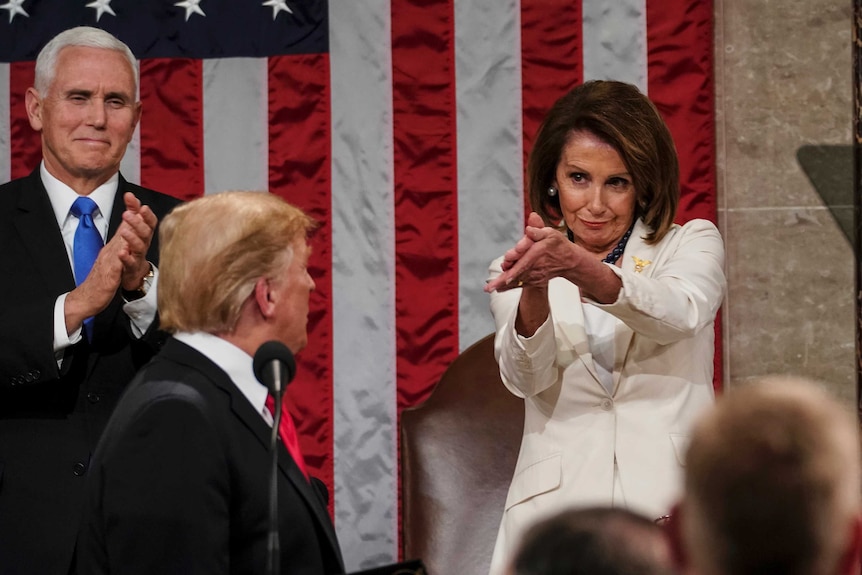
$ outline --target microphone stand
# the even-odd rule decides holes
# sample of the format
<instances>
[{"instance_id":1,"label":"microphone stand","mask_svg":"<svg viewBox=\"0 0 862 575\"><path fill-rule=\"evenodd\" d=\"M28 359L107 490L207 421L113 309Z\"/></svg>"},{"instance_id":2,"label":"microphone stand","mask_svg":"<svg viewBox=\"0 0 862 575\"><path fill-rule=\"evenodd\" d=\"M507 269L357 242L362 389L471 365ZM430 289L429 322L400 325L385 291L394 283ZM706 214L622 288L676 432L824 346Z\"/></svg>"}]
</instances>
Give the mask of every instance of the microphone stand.
<instances>
[{"instance_id":1,"label":"microphone stand","mask_svg":"<svg viewBox=\"0 0 862 575\"><path fill-rule=\"evenodd\" d=\"M274 409L272 415L273 422L270 439L271 467L269 487L269 525L267 543L267 575L280 575L280 544L279 539L277 483L278 475L278 452L277 445L282 412L282 401L285 388L295 376L296 364L291 350L281 341L271 340L262 344L254 354L252 365L255 376L268 389L274 400Z\"/></svg>"},{"instance_id":2,"label":"microphone stand","mask_svg":"<svg viewBox=\"0 0 862 575\"><path fill-rule=\"evenodd\" d=\"M281 404L282 398L280 378L276 376L276 384L277 388L274 395L275 405L273 416L273 423L270 440L271 462L269 493L269 523L267 569L267 575L280 575L280 549L278 519L278 492L277 488L278 466L278 457L277 442L282 410Z\"/></svg>"}]
</instances>

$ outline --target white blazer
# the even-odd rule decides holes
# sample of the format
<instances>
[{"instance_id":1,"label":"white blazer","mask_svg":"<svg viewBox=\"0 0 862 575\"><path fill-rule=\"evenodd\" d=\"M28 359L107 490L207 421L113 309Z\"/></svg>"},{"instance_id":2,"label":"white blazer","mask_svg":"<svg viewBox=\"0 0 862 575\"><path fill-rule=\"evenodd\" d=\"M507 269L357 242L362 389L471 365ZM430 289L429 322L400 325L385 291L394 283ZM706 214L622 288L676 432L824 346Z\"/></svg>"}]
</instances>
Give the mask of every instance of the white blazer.
<instances>
[{"instance_id":1,"label":"white blazer","mask_svg":"<svg viewBox=\"0 0 862 575\"><path fill-rule=\"evenodd\" d=\"M621 504L654 519L667 513L677 497L683 480L681 471L689 429L698 413L713 402L714 319L726 292L723 243L717 228L707 220L693 220L682 226L674 225L657 245L647 245L642 238L649 230L639 219L622 256L621 267L610 266L623 282L616 303L604 305L582 298L578 287L562 277L549 281L550 317L530 339L517 335L514 325L522 289L491 294L491 309L497 326L495 352L504 384L514 394L525 399L525 426L519 457L509 490L490 572L501 573L526 528L536 520L572 506ZM584 325L584 305L595 305L615 316L613 391L610 395L597 376ZM492 279L502 273L500 257L489 266Z\"/></svg>"}]
</instances>

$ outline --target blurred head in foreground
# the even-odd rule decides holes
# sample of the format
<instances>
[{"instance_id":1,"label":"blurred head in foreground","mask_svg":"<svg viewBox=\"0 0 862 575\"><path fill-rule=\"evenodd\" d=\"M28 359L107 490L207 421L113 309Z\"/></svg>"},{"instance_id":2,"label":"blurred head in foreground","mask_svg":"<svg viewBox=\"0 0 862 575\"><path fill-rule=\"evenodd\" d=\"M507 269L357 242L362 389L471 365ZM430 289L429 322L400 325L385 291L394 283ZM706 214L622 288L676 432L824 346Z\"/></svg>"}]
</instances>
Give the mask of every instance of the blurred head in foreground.
<instances>
[{"instance_id":1,"label":"blurred head in foreground","mask_svg":"<svg viewBox=\"0 0 862 575\"><path fill-rule=\"evenodd\" d=\"M814 382L788 377L770 377L725 394L694 428L686 463L685 493L672 528L676 554L681 564L702 575L827 575L858 573L860 538L860 474L858 428L854 417Z\"/></svg>"},{"instance_id":2,"label":"blurred head in foreground","mask_svg":"<svg viewBox=\"0 0 862 575\"><path fill-rule=\"evenodd\" d=\"M507 575L670 575L674 573L670 551L664 531L650 519L623 508L590 507L567 510L535 524L524 536Z\"/></svg>"}]
</instances>

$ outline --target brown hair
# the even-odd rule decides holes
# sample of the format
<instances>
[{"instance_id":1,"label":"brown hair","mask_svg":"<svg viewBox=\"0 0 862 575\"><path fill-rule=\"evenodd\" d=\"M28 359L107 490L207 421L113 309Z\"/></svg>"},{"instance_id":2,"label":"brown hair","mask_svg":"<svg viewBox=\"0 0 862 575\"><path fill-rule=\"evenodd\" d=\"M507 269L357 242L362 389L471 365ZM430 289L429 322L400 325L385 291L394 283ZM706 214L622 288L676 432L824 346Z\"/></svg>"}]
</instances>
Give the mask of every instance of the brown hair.
<instances>
[{"instance_id":1,"label":"brown hair","mask_svg":"<svg viewBox=\"0 0 862 575\"><path fill-rule=\"evenodd\" d=\"M772 377L726 393L695 427L686 460L684 496L681 521L684 542L695 567L709 565L717 572L740 575L832 573L848 546L851 523L860 511L860 469L857 424L853 416L813 382L796 378Z\"/></svg>"},{"instance_id":2,"label":"brown hair","mask_svg":"<svg viewBox=\"0 0 862 575\"><path fill-rule=\"evenodd\" d=\"M197 331L220 333L233 331L239 316L242 305L251 294L258 278L274 276L290 264L293 254L290 246L297 239L304 239L316 223L305 213L276 196L265 192L229 191L203 197L177 207L160 223L160 249L158 306L162 328L170 332Z\"/></svg>"},{"instance_id":3,"label":"brown hair","mask_svg":"<svg viewBox=\"0 0 862 575\"><path fill-rule=\"evenodd\" d=\"M513 558L511 573L517 575L669 575L673 573L670 551L662 528L649 519L633 511L622 508L598 507L569 508L535 523L526 532Z\"/></svg>"},{"instance_id":4,"label":"brown hair","mask_svg":"<svg viewBox=\"0 0 862 575\"><path fill-rule=\"evenodd\" d=\"M538 131L529 159L527 169L529 196L532 209L538 212L547 224L557 225L562 217L559 195L549 197L547 190L553 183L564 146L574 131L588 131L615 148L632 176L637 196L636 217L642 218L651 231L644 239L649 243L656 243L662 239L673 223L679 201L679 164L672 137L654 104L633 85L621 82L596 80L579 85L558 100L547 114Z\"/></svg>"}]
</instances>

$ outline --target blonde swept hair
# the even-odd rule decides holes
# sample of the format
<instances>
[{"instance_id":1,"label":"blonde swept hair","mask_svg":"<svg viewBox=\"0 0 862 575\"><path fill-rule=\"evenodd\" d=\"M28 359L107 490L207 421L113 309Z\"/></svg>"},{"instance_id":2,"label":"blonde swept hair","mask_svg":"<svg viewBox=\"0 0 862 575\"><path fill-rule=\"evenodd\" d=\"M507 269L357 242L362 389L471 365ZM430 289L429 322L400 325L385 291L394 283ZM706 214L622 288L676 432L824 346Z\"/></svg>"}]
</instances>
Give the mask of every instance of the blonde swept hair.
<instances>
[{"instance_id":1,"label":"blonde swept hair","mask_svg":"<svg viewBox=\"0 0 862 575\"><path fill-rule=\"evenodd\" d=\"M683 538L696 567L707 573L812 575L836 573L852 533L851 524L860 514L860 451L856 419L815 382L801 378L772 376L726 393L694 429L686 461L682 522Z\"/></svg>"},{"instance_id":2,"label":"blonde swept hair","mask_svg":"<svg viewBox=\"0 0 862 575\"><path fill-rule=\"evenodd\" d=\"M291 246L296 240L305 239L316 224L312 218L279 197L265 192L249 191L227 191L199 198L177 207L161 222L159 235L160 251L158 305L162 329L172 333L183 331L187 332L228 333L235 328L243 304L252 293L257 280L262 277L271 278L290 265L293 254Z\"/></svg>"}]
</instances>

